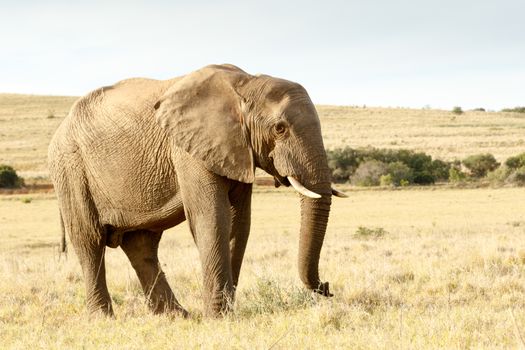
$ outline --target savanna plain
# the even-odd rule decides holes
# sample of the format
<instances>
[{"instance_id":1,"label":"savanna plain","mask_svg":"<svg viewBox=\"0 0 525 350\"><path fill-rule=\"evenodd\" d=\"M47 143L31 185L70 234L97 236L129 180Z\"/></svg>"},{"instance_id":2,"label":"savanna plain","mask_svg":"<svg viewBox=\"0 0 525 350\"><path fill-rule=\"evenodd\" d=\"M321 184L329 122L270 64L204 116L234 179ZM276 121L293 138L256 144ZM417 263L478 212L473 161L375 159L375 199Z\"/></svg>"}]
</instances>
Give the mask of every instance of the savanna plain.
<instances>
[{"instance_id":1,"label":"savanna plain","mask_svg":"<svg viewBox=\"0 0 525 350\"><path fill-rule=\"evenodd\" d=\"M345 349L405 348L409 349L524 348L525 325L525 189L514 187L456 188L452 186L411 187L400 189L362 189L343 184L340 189L350 194L348 199L334 198L327 233L320 260L321 279L329 281L334 297L328 299L303 290L296 271L299 224L299 197L292 190L262 186L254 187L251 236L245 256L234 311L220 320L202 317L201 274L198 253L185 223L165 232L160 247L160 261L178 300L191 312L189 320L153 315L147 309L139 283L130 264L121 249L106 250L107 279L116 315L115 319L89 318L85 312L83 275L74 252L60 254L58 248L60 232L57 203L53 193L0 194L0 348L87 348L128 349L189 348L290 349L338 348ZM469 112L457 116L448 111L415 109L318 106L326 147L356 147L405 148L424 152L448 161L477 153L492 153L500 162L525 150L525 115L517 113ZM46 144L76 98L0 94L0 164L12 165L30 183L47 183Z\"/></svg>"}]
</instances>

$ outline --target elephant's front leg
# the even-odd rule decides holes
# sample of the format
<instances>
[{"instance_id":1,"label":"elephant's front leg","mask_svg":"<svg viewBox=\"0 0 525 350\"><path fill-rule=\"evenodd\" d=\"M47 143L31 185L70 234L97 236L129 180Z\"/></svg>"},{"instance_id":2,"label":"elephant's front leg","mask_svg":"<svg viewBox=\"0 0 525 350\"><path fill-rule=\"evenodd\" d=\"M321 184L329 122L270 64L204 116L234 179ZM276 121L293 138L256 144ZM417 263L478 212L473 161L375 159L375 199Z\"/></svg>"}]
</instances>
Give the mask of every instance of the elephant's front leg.
<instances>
[{"instance_id":1,"label":"elephant's front leg","mask_svg":"<svg viewBox=\"0 0 525 350\"><path fill-rule=\"evenodd\" d=\"M251 213L251 206L252 184L249 184L238 182L234 186L229 196L231 204L232 222L232 228L230 240L230 251L231 257L232 275L234 288L237 287L242 263L250 231Z\"/></svg>"},{"instance_id":2,"label":"elephant's front leg","mask_svg":"<svg viewBox=\"0 0 525 350\"><path fill-rule=\"evenodd\" d=\"M190 163L178 170L178 177L186 216L193 236L199 251L203 273L203 294L206 315L218 316L230 309L233 299L233 285L229 245L229 241L231 229L231 215L228 195L231 180L214 174L206 170L199 164Z\"/></svg>"},{"instance_id":3,"label":"elephant's front leg","mask_svg":"<svg viewBox=\"0 0 525 350\"><path fill-rule=\"evenodd\" d=\"M233 284L228 241L230 225L229 214L223 218L219 217L201 217L195 220L195 223L190 225L194 234L199 251L202 265L203 275L203 294L205 310L205 314L213 316L218 316L230 310L232 306L234 295Z\"/></svg>"}]
</instances>

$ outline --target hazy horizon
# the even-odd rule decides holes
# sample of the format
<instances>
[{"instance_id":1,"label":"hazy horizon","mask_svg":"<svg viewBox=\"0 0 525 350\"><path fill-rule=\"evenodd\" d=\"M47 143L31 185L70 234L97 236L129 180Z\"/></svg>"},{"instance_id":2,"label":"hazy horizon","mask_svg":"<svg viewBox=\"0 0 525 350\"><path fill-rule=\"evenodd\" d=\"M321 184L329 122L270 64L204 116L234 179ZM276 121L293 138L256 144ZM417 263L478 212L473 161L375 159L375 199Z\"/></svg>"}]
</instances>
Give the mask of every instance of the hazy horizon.
<instances>
[{"instance_id":1,"label":"hazy horizon","mask_svg":"<svg viewBox=\"0 0 525 350\"><path fill-rule=\"evenodd\" d=\"M184 74L211 63L232 63L253 74L264 73L296 81L307 87L314 104L345 105L451 109L454 105L469 109L480 107L492 110L525 105L523 83L525 79L525 23L521 17L525 10L525 2L506 0L498 2L465 0L460 3L451 1L372 1L276 2L195 1L190 4L164 1L150 2L135 1L106 3L98 1L82 4L63 1L0 1L3 10L0 16L0 93L79 96L99 87L127 78L139 76L164 79Z\"/></svg>"}]
</instances>

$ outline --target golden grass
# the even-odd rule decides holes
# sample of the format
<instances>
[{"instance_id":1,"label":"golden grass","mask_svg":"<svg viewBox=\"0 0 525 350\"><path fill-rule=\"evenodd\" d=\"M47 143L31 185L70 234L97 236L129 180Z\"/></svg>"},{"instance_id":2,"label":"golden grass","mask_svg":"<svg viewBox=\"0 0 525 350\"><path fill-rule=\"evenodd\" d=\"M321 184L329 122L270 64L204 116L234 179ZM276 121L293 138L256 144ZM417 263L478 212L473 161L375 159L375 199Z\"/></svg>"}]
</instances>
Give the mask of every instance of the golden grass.
<instances>
[{"instance_id":1,"label":"golden grass","mask_svg":"<svg viewBox=\"0 0 525 350\"><path fill-rule=\"evenodd\" d=\"M139 284L129 263L120 249L107 249L108 282L117 318L91 320L85 315L83 282L80 267L73 252L66 259L57 252L59 230L56 201L52 195L31 195L31 202L21 200L29 195L0 197L0 344L0 348L109 348L113 349L202 348L254 348L258 349L321 348L371 349L382 348L515 348L519 346L517 331L525 332L525 189L413 189L397 191L349 191L350 199L335 199L320 265L322 278L329 280L335 297L330 299L314 296L302 289L296 270L296 259L299 219L298 197L291 190L258 188L254 192L252 232L242 270L235 312L224 319L214 320L201 317L201 275L198 254L185 223L166 232L161 244L160 257L167 277L180 301L193 314L189 321L152 315L146 310ZM384 235L375 239L353 235L359 226L384 229Z\"/></svg>"},{"instance_id":2,"label":"golden grass","mask_svg":"<svg viewBox=\"0 0 525 350\"><path fill-rule=\"evenodd\" d=\"M525 150L525 114L516 113L470 112L457 116L448 111L433 110L370 108L327 106L317 106L321 120L326 148L332 148L344 146L359 147L371 146L389 148L404 148L422 151L445 160L460 159L472 154L490 152L500 161ZM46 177L47 146L54 132L77 97L40 96L7 94L0 94L0 164L10 164L25 177Z\"/></svg>"},{"instance_id":3,"label":"golden grass","mask_svg":"<svg viewBox=\"0 0 525 350\"><path fill-rule=\"evenodd\" d=\"M189 320L151 315L146 308L139 284L129 263L120 249L107 249L108 282L117 319L89 319L85 313L83 282L80 267L73 252L66 258L58 253L59 222L57 204L52 194L0 196L0 348L108 348L112 349L179 348L364 348L518 348L520 333L525 333L525 190L517 188L487 189L406 189L395 191L349 190L350 199L335 199L321 261L321 276L330 282L335 297L327 300L304 291L297 277L296 262L299 216L298 197L289 190L258 187L253 195L252 234L245 257L234 313L221 320L202 318L201 275L198 254L185 223L166 232L161 244L160 254L164 270L179 300L193 314ZM457 117L448 111L318 106L326 146L406 148L422 151L444 159L462 158L475 153L491 152L501 161L525 150L525 116L521 114L468 112ZM0 162L14 166L25 177L46 177L46 147L53 133L76 98L0 94Z\"/></svg>"},{"instance_id":4,"label":"golden grass","mask_svg":"<svg viewBox=\"0 0 525 350\"><path fill-rule=\"evenodd\" d=\"M11 94L0 94L0 164L7 164L12 166L24 176L29 177L47 176L47 147L55 130L68 112L76 97L42 96Z\"/></svg>"}]
</instances>

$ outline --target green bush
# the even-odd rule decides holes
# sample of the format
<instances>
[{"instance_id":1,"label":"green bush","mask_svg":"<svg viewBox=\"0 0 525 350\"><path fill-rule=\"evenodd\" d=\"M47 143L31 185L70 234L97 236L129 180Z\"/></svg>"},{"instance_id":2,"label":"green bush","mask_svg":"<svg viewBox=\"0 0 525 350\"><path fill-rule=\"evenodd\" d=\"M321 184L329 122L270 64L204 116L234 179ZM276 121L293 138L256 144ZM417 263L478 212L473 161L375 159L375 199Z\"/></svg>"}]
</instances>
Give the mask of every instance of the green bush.
<instances>
[{"instance_id":1,"label":"green bush","mask_svg":"<svg viewBox=\"0 0 525 350\"><path fill-rule=\"evenodd\" d=\"M448 178L450 182L457 183L462 182L466 180L466 174L464 173L459 169L455 167L453 167L449 169L449 178Z\"/></svg>"},{"instance_id":2,"label":"green bush","mask_svg":"<svg viewBox=\"0 0 525 350\"><path fill-rule=\"evenodd\" d=\"M387 187L389 187L393 185L392 175L390 174L385 174L387 175L382 175L380 178L380 186Z\"/></svg>"},{"instance_id":3,"label":"green bush","mask_svg":"<svg viewBox=\"0 0 525 350\"><path fill-rule=\"evenodd\" d=\"M507 177L506 182L507 183L516 185L521 186L525 186L525 166L523 166L514 171Z\"/></svg>"},{"instance_id":4,"label":"green bush","mask_svg":"<svg viewBox=\"0 0 525 350\"><path fill-rule=\"evenodd\" d=\"M456 106L454 107L453 107L452 111L453 113L458 115L463 114L463 111L461 107L460 106Z\"/></svg>"},{"instance_id":5,"label":"green bush","mask_svg":"<svg viewBox=\"0 0 525 350\"><path fill-rule=\"evenodd\" d=\"M432 157L422 152L414 152L409 150L405 150L401 149L393 152L392 151L391 158L388 163L399 161L407 165L412 171L412 182L418 184L431 184L435 182L435 178L432 174Z\"/></svg>"},{"instance_id":6,"label":"green bush","mask_svg":"<svg viewBox=\"0 0 525 350\"><path fill-rule=\"evenodd\" d=\"M510 169L506 166L503 165L496 169L487 173L486 178L492 185L502 185L506 183L508 178L511 173L511 169Z\"/></svg>"},{"instance_id":7,"label":"green bush","mask_svg":"<svg viewBox=\"0 0 525 350\"><path fill-rule=\"evenodd\" d=\"M404 187L409 185L410 184L408 180L402 179L400 182L400 186Z\"/></svg>"},{"instance_id":8,"label":"green bush","mask_svg":"<svg viewBox=\"0 0 525 350\"><path fill-rule=\"evenodd\" d=\"M449 170L451 169L452 165L450 162L446 162L439 159L435 159L434 161L433 159L430 166L432 175L434 179L434 181L448 181L449 177Z\"/></svg>"},{"instance_id":9,"label":"green bush","mask_svg":"<svg viewBox=\"0 0 525 350\"><path fill-rule=\"evenodd\" d=\"M519 107L509 108L502 109L502 112L512 112L521 113L525 113L525 107L523 106Z\"/></svg>"},{"instance_id":10,"label":"green bush","mask_svg":"<svg viewBox=\"0 0 525 350\"><path fill-rule=\"evenodd\" d=\"M479 154L470 156L464 159L462 163L470 172L473 177L479 178L484 177L487 173L496 169L500 165L496 160L492 154L486 153L488 154Z\"/></svg>"},{"instance_id":11,"label":"green bush","mask_svg":"<svg viewBox=\"0 0 525 350\"><path fill-rule=\"evenodd\" d=\"M327 150L328 165L332 170L332 175L333 181L338 182L347 182L350 176L354 173L358 166L358 159L356 154L356 150L349 147L339 148L332 150Z\"/></svg>"},{"instance_id":12,"label":"green bush","mask_svg":"<svg viewBox=\"0 0 525 350\"><path fill-rule=\"evenodd\" d=\"M525 166L525 153L522 153L516 156L510 157L505 161L505 164L508 168L513 169L517 169Z\"/></svg>"},{"instance_id":13,"label":"green bush","mask_svg":"<svg viewBox=\"0 0 525 350\"><path fill-rule=\"evenodd\" d=\"M0 165L0 188L17 188L21 187L24 183L22 178L18 176L16 172L12 167L5 165Z\"/></svg>"},{"instance_id":14,"label":"green bush","mask_svg":"<svg viewBox=\"0 0 525 350\"><path fill-rule=\"evenodd\" d=\"M402 149L397 150L391 149L379 149L371 147L354 149L347 147L327 151L329 165L332 171L333 180L337 182L349 182L358 186L406 186L410 184L432 184L437 181L462 182L472 178L479 179L484 177L494 185L510 184L523 185L523 178L525 171L525 152L508 158L501 167L492 154L480 154L469 156L462 161L456 160L451 162L435 159L425 153ZM462 171L462 165L468 170L467 174Z\"/></svg>"},{"instance_id":15,"label":"green bush","mask_svg":"<svg viewBox=\"0 0 525 350\"><path fill-rule=\"evenodd\" d=\"M432 157L424 153L403 149L398 150L380 149L370 147L366 148L353 149L349 147L327 150L328 163L332 171L332 177L335 182L347 182L349 177L353 177L359 166L366 161L375 160L387 164L398 162L404 163L411 170L412 176L406 179L411 183L420 184L431 184L439 180L447 180L448 176L449 163L439 160L432 160Z\"/></svg>"},{"instance_id":16,"label":"green bush","mask_svg":"<svg viewBox=\"0 0 525 350\"><path fill-rule=\"evenodd\" d=\"M387 165L381 161L375 160L369 160L360 164L355 173L351 176L351 180L352 184L359 186L377 186L380 184L380 180L381 176L387 174Z\"/></svg>"},{"instance_id":17,"label":"green bush","mask_svg":"<svg viewBox=\"0 0 525 350\"><path fill-rule=\"evenodd\" d=\"M339 168L335 168L332 172L332 179L334 182L338 182L343 183L348 181L350 176L350 171L345 169Z\"/></svg>"},{"instance_id":18,"label":"green bush","mask_svg":"<svg viewBox=\"0 0 525 350\"><path fill-rule=\"evenodd\" d=\"M412 170L409 166L404 163L400 161L396 161L388 164L387 167L387 172L389 176L390 174L392 184L396 186L400 186L403 180L408 183L413 183L414 175Z\"/></svg>"}]
</instances>

